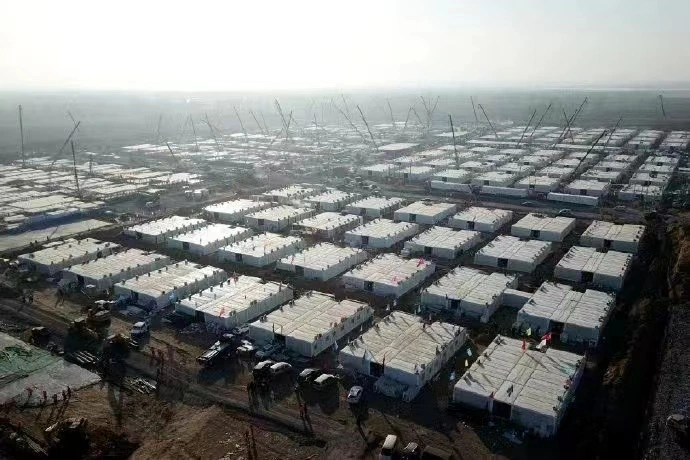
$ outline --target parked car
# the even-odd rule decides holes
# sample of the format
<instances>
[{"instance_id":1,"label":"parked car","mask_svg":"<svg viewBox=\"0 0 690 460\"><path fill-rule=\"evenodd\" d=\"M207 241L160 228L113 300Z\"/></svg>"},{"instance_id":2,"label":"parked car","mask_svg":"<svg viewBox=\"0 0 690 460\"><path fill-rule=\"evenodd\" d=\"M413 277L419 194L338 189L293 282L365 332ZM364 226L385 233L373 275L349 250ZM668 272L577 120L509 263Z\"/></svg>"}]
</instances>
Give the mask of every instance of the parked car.
<instances>
[{"instance_id":1,"label":"parked car","mask_svg":"<svg viewBox=\"0 0 690 460\"><path fill-rule=\"evenodd\" d=\"M321 370L316 368L307 368L299 373L297 380L299 384L306 384L311 383L318 377L322 374Z\"/></svg>"},{"instance_id":2,"label":"parked car","mask_svg":"<svg viewBox=\"0 0 690 460\"><path fill-rule=\"evenodd\" d=\"M521 206L526 207L532 207L534 206L534 202L530 201L525 201L521 203Z\"/></svg>"},{"instance_id":3,"label":"parked car","mask_svg":"<svg viewBox=\"0 0 690 460\"><path fill-rule=\"evenodd\" d=\"M275 363L274 361L270 360L264 360L255 365L252 371L252 374L255 379L264 377L270 374L271 368Z\"/></svg>"},{"instance_id":4,"label":"parked car","mask_svg":"<svg viewBox=\"0 0 690 460\"><path fill-rule=\"evenodd\" d=\"M380 460L392 460L396 456L396 452L398 443L398 439L396 435L389 434L386 437L382 445L379 457Z\"/></svg>"},{"instance_id":5,"label":"parked car","mask_svg":"<svg viewBox=\"0 0 690 460\"><path fill-rule=\"evenodd\" d=\"M419 460L421 453L421 448L417 443L413 442L409 442L403 450L402 453L402 460Z\"/></svg>"},{"instance_id":6,"label":"parked car","mask_svg":"<svg viewBox=\"0 0 690 460\"><path fill-rule=\"evenodd\" d=\"M269 370L272 377L277 377L285 374L289 374L292 370L292 366L286 362L278 362L270 366Z\"/></svg>"},{"instance_id":7,"label":"parked car","mask_svg":"<svg viewBox=\"0 0 690 460\"><path fill-rule=\"evenodd\" d=\"M257 350L254 344L251 342L247 340L242 340L240 345L236 348L238 355L243 356L252 356Z\"/></svg>"},{"instance_id":8,"label":"parked car","mask_svg":"<svg viewBox=\"0 0 690 460\"><path fill-rule=\"evenodd\" d=\"M231 329L231 333L235 335L240 336L248 334L249 330L249 326L247 324L243 324L238 326Z\"/></svg>"},{"instance_id":9,"label":"parked car","mask_svg":"<svg viewBox=\"0 0 690 460\"><path fill-rule=\"evenodd\" d=\"M150 325L148 321L140 321L135 323L134 323L130 331L130 337L135 338L139 338L149 332Z\"/></svg>"},{"instance_id":10,"label":"parked car","mask_svg":"<svg viewBox=\"0 0 690 460\"><path fill-rule=\"evenodd\" d=\"M360 386L354 386L350 388L347 397L347 402L352 405L355 405L360 403L363 397L364 389Z\"/></svg>"},{"instance_id":11,"label":"parked car","mask_svg":"<svg viewBox=\"0 0 690 460\"><path fill-rule=\"evenodd\" d=\"M557 212L557 216L566 217L574 217L574 215L571 209L562 209Z\"/></svg>"},{"instance_id":12,"label":"parked car","mask_svg":"<svg viewBox=\"0 0 690 460\"><path fill-rule=\"evenodd\" d=\"M318 391L324 391L336 385L337 383L337 379L334 375L330 374L322 374L315 379L314 378L313 385L314 389Z\"/></svg>"}]
</instances>

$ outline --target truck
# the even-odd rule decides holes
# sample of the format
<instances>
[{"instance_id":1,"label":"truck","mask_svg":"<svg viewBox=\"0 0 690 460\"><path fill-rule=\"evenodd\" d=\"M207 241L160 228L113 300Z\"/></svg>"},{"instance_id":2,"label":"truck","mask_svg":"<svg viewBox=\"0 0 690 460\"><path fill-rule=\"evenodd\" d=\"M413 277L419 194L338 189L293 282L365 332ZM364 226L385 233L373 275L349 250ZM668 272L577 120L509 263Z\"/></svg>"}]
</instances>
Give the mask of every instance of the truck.
<instances>
[{"instance_id":1,"label":"truck","mask_svg":"<svg viewBox=\"0 0 690 460\"><path fill-rule=\"evenodd\" d=\"M213 344L201 355L196 359L198 363L204 367L212 367L223 359L227 358L236 347L238 340L233 334L223 334L220 339Z\"/></svg>"},{"instance_id":2,"label":"truck","mask_svg":"<svg viewBox=\"0 0 690 460\"><path fill-rule=\"evenodd\" d=\"M146 321L141 321L134 323L130 331L130 338L137 339L150 332L150 323L147 319Z\"/></svg>"}]
</instances>

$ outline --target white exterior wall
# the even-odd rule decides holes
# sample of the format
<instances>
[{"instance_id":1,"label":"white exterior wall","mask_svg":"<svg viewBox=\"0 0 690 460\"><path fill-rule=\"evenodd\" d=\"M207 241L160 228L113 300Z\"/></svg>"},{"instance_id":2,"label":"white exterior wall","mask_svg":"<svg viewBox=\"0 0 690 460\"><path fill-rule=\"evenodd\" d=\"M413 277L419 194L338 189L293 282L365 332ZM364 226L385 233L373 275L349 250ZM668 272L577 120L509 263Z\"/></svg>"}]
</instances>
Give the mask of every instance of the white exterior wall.
<instances>
[{"instance_id":1,"label":"white exterior wall","mask_svg":"<svg viewBox=\"0 0 690 460\"><path fill-rule=\"evenodd\" d=\"M486 208L480 207L472 207L460 212L452 217L449 221L449 226L455 228L474 230L482 232L491 233L498 231L503 226L511 221L513 217L513 212L508 210Z\"/></svg>"},{"instance_id":2,"label":"white exterior wall","mask_svg":"<svg viewBox=\"0 0 690 460\"><path fill-rule=\"evenodd\" d=\"M551 243L542 241L534 240L523 241L516 237L508 236L499 236L489 243L477 252L474 259L475 264L488 266L529 273L533 272L539 264L541 264L551 252ZM506 262L506 266L501 266L501 260Z\"/></svg>"},{"instance_id":3,"label":"white exterior wall","mask_svg":"<svg viewBox=\"0 0 690 460\"><path fill-rule=\"evenodd\" d=\"M231 262L242 263L257 267L262 267L276 262L280 259L295 253L305 245L302 239L290 236L286 237L272 233L264 233L241 241L229 246L220 249L217 256L219 261L224 262Z\"/></svg>"},{"instance_id":4,"label":"white exterior wall","mask_svg":"<svg viewBox=\"0 0 690 460\"><path fill-rule=\"evenodd\" d=\"M436 203L426 204L422 201L418 201L398 210L394 214L394 220L399 221L412 222L429 225L433 225L450 216L456 211L456 205L448 203Z\"/></svg>"},{"instance_id":5,"label":"white exterior wall","mask_svg":"<svg viewBox=\"0 0 690 460\"><path fill-rule=\"evenodd\" d=\"M453 259L481 243L481 234L475 231L459 230L455 230L445 227L432 227L421 234L406 242L404 246L411 254L424 254L428 247L432 256L449 259Z\"/></svg>"},{"instance_id":6,"label":"white exterior wall","mask_svg":"<svg viewBox=\"0 0 690 460\"><path fill-rule=\"evenodd\" d=\"M103 242L90 238L80 239L82 240L69 239L59 243L53 243L49 247L31 253L19 255L16 259L24 264L28 264L40 273L46 274L51 276L57 274L65 268L103 257L112 253L119 245L108 242Z\"/></svg>"},{"instance_id":7,"label":"white exterior wall","mask_svg":"<svg viewBox=\"0 0 690 460\"><path fill-rule=\"evenodd\" d=\"M534 213L530 213L511 226L511 235L523 238L532 238L544 241L557 242L562 242L565 238L575 227L576 220L574 218L562 217L551 217Z\"/></svg>"},{"instance_id":8,"label":"white exterior wall","mask_svg":"<svg viewBox=\"0 0 690 460\"><path fill-rule=\"evenodd\" d=\"M435 270L435 264L423 259L404 259L392 254L382 254L376 258L368 261L349 271L342 276L343 283L346 287L372 292L378 295L399 297L422 284L424 280L433 274Z\"/></svg>"},{"instance_id":9,"label":"white exterior wall","mask_svg":"<svg viewBox=\"0 0 690 460\"><path fill-rule=\"evenodd\" d=\"M238 199L214 204L204 208L204 212L207 217L221 222L230 223L238 223L243 221L246 214L251 213L271 207L272 203L265 201L257 201L245 199Z\"/></svg>"},{"instance_id":10,"label":"white exterior wall","mask_svg":"<svg viewBox=\"0 0 690 460\"><path fill-rule=\"evenodd\" d=\"M261 231L269 231L274 232L283 230L294 223L314 215L314 210L310 208L297 208L289 206L278 206L246 215L245 220L248 225Z\"/></svg>"},{"instance_id":11,"label":"white exterior wall","mask_svg":"<svg viewBox=\"0 0 690 460\"><path fill-rule=\"evenodd\" d=\"M634 254L638 252L640 242L645 232L645 227L641 225L632 225L628 224L620 225L604 221L593 221L581 236L580 243L582 246L598 248L600 249L607 248L622 252L632 253Z\"/></svg>"},{"instance_id":12,"label":"white exterior wall","mask_svg":"<svg viewBox=\"0 0 690 460\"><path fill-rule=\"evenodd\" d=\"M249 237L252 233L252 230L242 227L233 227L223 224L212 224L192 231L172 237L167 240L167 246L172 249L183 250L199 255L207 255L215 252L222 247Z\"/></svg>"},{"instance_id":13,"label":"white exterior wall","mask_svg":"<svg viewBox=\"0 0 690 460\"><path fill-rule=\"evenodd\" d=\"M356 215L369 217L378 218L391 213L403 205L404 201L402 198L388 198L370 197L350 204L345 207L345 212Z\"/></svg>"},{"instance_id":14,"label":"white exterior wall","mask_svg":"<svg viewBox=\"0 0 690 460\"><path fill-rule=\"evenodd\" d=\"M386 219L378 219L373 221L345 233L344 238L349 245L359 247L382 248L388 248L416 234L419 230L419 225L403 222L396 222Z\"/></svg>"},{"instance_id":15,"label":"white exterior wall","mask_svg":"<svg viewBox=\"0 0 690 460\"><path fill-rule=\"evenodd\" d=\"M348 270L354 266L365 261L368 257L366 252L361 250L350 248L341 248L331 244L326 243L322 243L307 249L301 252L282 259L277 262L276 269L296 273L299 267L303 272L302 276L309 279L314 279L326 281Z\"/></svg>"},{"instance_id":16,"label":"white exterior wall","mask_svg":"<svg viewBox=\"0 0 690 460\"><path fill-rule=\"evenodd\" d=\"M586 278L591 275L592 284L617 291L621 289L632 261L632 254L615 251L599 252L594 248L573 246L563 257L554 268L554 274L555 278L577 282L587 282Z\"/></svg>"}]
</instances>

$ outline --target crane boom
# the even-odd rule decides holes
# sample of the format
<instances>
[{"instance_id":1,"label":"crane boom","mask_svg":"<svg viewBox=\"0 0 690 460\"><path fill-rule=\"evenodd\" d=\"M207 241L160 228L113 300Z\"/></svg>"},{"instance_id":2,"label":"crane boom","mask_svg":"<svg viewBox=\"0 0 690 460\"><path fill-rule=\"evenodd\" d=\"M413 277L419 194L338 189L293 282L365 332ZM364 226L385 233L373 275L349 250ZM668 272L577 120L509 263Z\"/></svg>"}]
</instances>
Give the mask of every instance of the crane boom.
<instances>
[{"instance_id":1,"label":"crane boom","mask_svg":"<svg viewBox=\"0 0 690 460\"><path fill-rule=\"evenodd\" d=\"M499 137L496 131L488 117L484 108L482 105L483 104L478 104L478 105L485 117L489 125L494 133L496 139L499 139Z\"/></svg>"},{"instance_id":2,"label":"crane boom","mask_svg":"<svg viewBox=\"0 0 690 460\"><path fill-rule=\"evenodd\" d=\"M260 123L259 122L256 116L253 112L252 110L249 110L250 115L251 115L258 127L260 132L263 134L269 134L265 132L264 131L264 130Z\"/></svg>"},{"instance_id":3,"label":"crane boom","mask_svg":"<svg viewBox=\"0 0 690 460\"><path fill-rule=\"evenodd\" d=\"M359 105L355 106L359 112L362 119L364 123L371 138L373 144L376 150L378 151L378 147L374 137L367 122Z\"/></svg>"},{"instance_id":4,"label":"crane boom","mask_svg":"<svg viewBox=\"0 0 690 460\"><path fill-rule=\"evenodd\" d=\"M233 109L237 117L240 124L240 126L245 137L245 139L248 143L248 135L241 118L235 106L233 104Z\"/></svg>"},{"instance_id":5,"label":"crane boom","mask_svg":"<svg viewBox=\"0 0 690 460\"><path fill-rule=\"evenodd\" d=\"M192 115L190 114L189 118L191 126L193 131L195 146L195 151L199 152L199 147L197 137L197 135Z\"/></svg>"},{"instance_id":6,"label":"crane boom","mask_svg":"<svg viewBox=\"0 0 690 460\"><path fill-rule=\"evenodd\" d=\"M454 152L454 157L456 165L457 168L460 169L460 163L456 146L456 140L453 122L451 113L450 115L449 113L449 118L452 135Z\"/></svg>"},{"instance_id":7,"label":"crane boom","mask_svg":"<svg viewBox=\"0 0 690 460\"><path fill-rule=\"evenodd\" d=\"M76 187L77 195L79 197L81 197L78 174L77 170L76 159L75 149L74 144L74 140L70 141L72 154L73 158L73 169Z\"/></svg>"},{"instance_id":8,"label":"crane boom","mask_svg":"<svg viewBox=\"0 0 690 460\"><path fill-rule=\"evenodd\" d=\"M174 153L169 143L170 142L166 142L166 145L175 163L177 163L177 158L176 158Z\"/></svg>"},{"instance_id":9,"label":"crane boom","mask_svg":"<svg viewBox=\"0 0 690 460\"><path fill-rule=\"evenodd\" d=\"M552 104L552 102L550 102L546 109L535 126L530 135L530 142L531 144L531 140L539 126L540 126L546 115L551 108Z\"/></svg>"},{"instance_id":10,"label":"crane boom","mask_svg":"<svg viewBox=\"0 0 690 460\"><path fill-rule=\"evenodd\" d=\"M205 120L210 130L215 142L217 150L220 151L222 150L212 125L211 124L208 117L207 113L205 113Z\"/></svg>"},{"instance_id":11,"label":"crane boom","mask_svg":"<svg viewBox=\"0 0 690 460\"><path fill-rule=\"evenodd\" d=\"M403 133L406 129L408 124L410 113L411 115L412 109L412 105L408 110L408 112L405 121L403 129Z\"/></svg>"},{"instance_id":12,"label":"crane boom","mask_svg":"<svg viewBox=\"0 0 690 460\"><path fill-rule=\"evenodd\" d=\"M475 119L475 121L477 124L478 125L479 123L479 119L476 110L474 101L472 96L470 96L472 106Z\"/></svg>"},{"instance_id":13,"label":"crane boom","mask_svg":"<svg viewBox=\"0 0 690 460\"><path fill-rule=\"evenodd\" d=\"M519 147L533 119L536 115L537 110L535 109L532 114L522 134L520 139L517 144L516 147Z\"/></svg>"},{"instance_id":14,"label":"crane boom","mask_svg":"<svg viewBox=\"0 0 690 460\"><path fill-rule=\"evenodd\" d=\"M386 99L391 119L392 125L392 129L395 130L395 121L391 105L389 99Z\"/></svg>"},{"instance_id":15,"label":"crane boom","mask_svg":"<svg viewBox=\"0 0 690 460\"><path fill-rule=\"evenodd\" d=\"M659 96L660 104L662 112L664 118L666 118L666 114L663 101L663 97L660 93Z\"/></svg>"},{"instance_id":16,"label":"crane boom","mask_svg":"<svg viewBox=\"0 0 690 460\"><path fill-rule=\"evenodd\" d=\"M22 164L22 168L25 168L26 164L25 159L24 138L23 127L23 112L22 107L20 104L18 107L19 126L20 130L20 134L21 150L20 149Z\"/></svg>"}]
</instances>

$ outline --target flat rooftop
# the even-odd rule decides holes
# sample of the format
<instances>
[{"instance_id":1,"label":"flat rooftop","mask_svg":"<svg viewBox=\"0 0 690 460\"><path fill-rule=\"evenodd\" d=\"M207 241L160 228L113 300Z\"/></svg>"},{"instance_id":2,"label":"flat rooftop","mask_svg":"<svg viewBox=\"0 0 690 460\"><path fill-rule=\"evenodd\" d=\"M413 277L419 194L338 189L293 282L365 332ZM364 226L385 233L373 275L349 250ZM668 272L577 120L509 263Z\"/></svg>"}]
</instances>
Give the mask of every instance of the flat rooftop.
<instances>
[{"instance_id":1,"label":"flat rooftop","mask_svg":"<svg viewBox=\"0 0 690 460\"><path fill-rule=\"evenodd\" d=\"M380 218L348 231L347 234L354 235L367 236L371 238L382 238L391 237L409 230L418 228L417 224L406 222L395 222L392 220Z\"/></svg>"},{"instance_id":2,"label":"flat rooftop","mask_svg":"<svg viewBox=\"0 0 690 460\"><path fill-rule=\"evenodd\" d=\"M455 204L439 202L433 202L417 201L397 210L396 213L400 213L413 214L432 217L442 213L453 212L456 208Z\"/></svg>"},{"instance_id":3,"label":"flat rooftop","mask_svg":"<svg viewBox=\"0 0 690 460\"><path fill-rule=\"evenodd\" d=\"M186 261L181 261L118 283L119 287L150 296L150 297L157 298L187 284L191 284L205 278L212 280L225 273L217 267L199 265Z\"/></svg>"},{"instance_id":4,"label":"flat rooftop","mask_svg":"<svg viewBox=\"0 0 690 460\"><path fill-rule=\"evenodd\" d=\"M114 250L120 247L119 245L90 238L78 239L69 239L62 242L55 243L46 248L30 253L20 255L19 257L32 263L43 265L49 265L62 262L69 263L73 258L81 256L85 254L94 255L104 250Z\"/></svg>"},{"instance_id":5,"label":"flat rooftop","mask_svg":"<svg viewBox=\"0 0 690 460\"><path fill-rule=\"evenodd\" d=\"M366 262L352 269L344 275L350 277L391 286L396 287L403 281L411 277L416 273L423 270L429 265L433 265L432 263L421 258L405 259L393 254L382 254L377 257Z\"/></svg>"},{"instance_id":6,"label":"flat rooftop","mask_svg":"<svg viewBox=\"0 0 690 460\"><path fill-rule=\"evenodd\" d=\"M268 253L270 253L277 249L303 242L300 238L272 233L263 233L235 243L222 248L224 251L256 257L261 257Z\"/></svg>"},{"instance_id":7,"label":"flat rooftop","mask_svg":"<svg viewBox=\"0 0 690 460\"><path fill-rule=\"evenodd\" d=\"M67 271L71 272L77 275L87 277L93 279L98 279L114 275L133 267L144 266L148 265L160 260L169 261L167 256L153 252L144 251L133 248L129 248L120 252L109 255L105 257L69 267Z\"/></svg>"},{"instance_id":8,"label":"flat rooftop","mask_svg":"<svg viewBox=\"0 0 690 460\"><path fill-rule=\"evenodd\" d=\"M247 228L222 224L211 224L192 231L181 234L171 238L174 241L186 242L205 246L229 238L236 238L244 235L249 236L251 231Z\"/></svg>"},{"instance_id":9,"label":"flat rooftop","mask_svg":"<svg viewBox=\"0 0 690 460\"><path fill-rule=\"evenodd\" d=\"M517 278L516 276L497 273L488 273L474 268L466 267L457 267L452 270L434 283L424 290L430 294L451 299L462 300L478 305L492 305L497 297L501 296L506 289L511 287Z\"/></svg>"},{"instance_id":10,"label":"flat rooftop","mask_svg":"<svg viewBox=\"0 0 690 460\"><path fill-rule=\"evenodd\" d=\"M271 221L281 221L292 218L298 218L308 213L311 213L313 210L309 208L300 208L284 205L283 205L257 211L245 216L249 218L260 219Z\"/></svg>"},{"instance_id":11,"label":"flat rooftop","mask_svg":"<svg viewBox=\"0 0 690 460\"><path fill-rule=\"evenodd\" d=\"M575 223L576 219L567 217L560 216L552 217L537 213L529 213L513 225L514 228L522 228L532 231L555 232L560 234L571 230Z\"/></svg>"},{"instance_id":12,"label":"flat rooftop","mask_svg":"<svg viewBox=\"0 0 690 460\"><path fill-rule=\"evenodd\" d=\"M358 254L365 254L365 251L358 249L347 247L341 247L328 243L320 243L295 254L284 258L280 262L285 264L297 266L315 270L327 269L352 256Z\"/></svg>"},{"instance_id":13,"label":"flat rooftop","mask_svg":"<svg viewBox=\"0 0 690 460\"><path fill-rule=\"evenodd\" d=\"M139 233L152 236L164 235L172 231L193 227L197 227L204 224L205 220L174 215L169 217L155 220L130 227L127 230L134 233Z\"/></svg>"},{"instance_id":14,"label":"flat rooftop","mask_svg":"<svg viewBox=\"0 0 690 460\"><path fill-rule=\"evenodd\" d=\"M480 254L499 259L505 259L521 261L533 263L538 259L539 255L546 251L550 251L551 243L549 242L537 240L523 240L517 237L505 235L499 235L492 241L479 250L478 254Z\"/></svg>"},{"instance_id":15,"label":"flat rooftop","mask_svg":"<svg viewBox=\"0 0 690 460\"><path fill-rule=\"evenodd\" d=\"M300 227L323 231L334 230L354 223L359 221L359 216L349 214L347 215L343 215L338 212L324 212L312 217L300 221L295 224Z\"/></svg>"},{"instance_id":16,"label":"flat rooftop","mask_svg":"<svg viewBox=\"0 0 690 460\"><path fill-rule=\"evenodd\" d=\"M625 224L616 224L611 222L594 220L590 225L583 233L581 237L588 238L593 238L605 240L617 241L634 243L640 241L645 231L645 226L641 225Z\"/></svg>"},{"instance_id":17,"label":"flat rooftop","mask_svg":"<svg viewBox=\"0 0 690 460\"><path fill-rule=\"evenodd\" d=\"M508 221L512 219L513 213L509 210L497 209L473 206L459 212L452 217L454 219L485 224L495 224L504 221Z\"/></svg>"},{"instance_id":18,"label":"flat rooftop","mask_svg":"<svg viewBox=\"0 0 690 460\"><path fill-rule=\"evenodd\" d=\"M246 199L237 199L214 204L204 208L204 210L210 213L237 214L251 212L268 207L272 204L267 202L257 201Z\"/></svg>"},{"instance_id":19,"label":"flat rooftop","mask_svg":"<svg viewBox=\"0 0 690 460\"><path fill-rule=\"evenodd\" d=\"M577 271L595 273L608 276L620 278L625 274L633 258L632 254L615 251L600 252L595 248L578 246L574 246L561 258L556 267Z\"/></svg>"},{"instance_id":20,"label":"flat rooftop","mask_svg":"<svg viewBox=\"0 0 690 460\"><path fill-rule=\"evenodd\" d=\"M316 189L305 185L291 185L286 187L265 192L261 195L269 197L292 198L300 198L311 195L318 192Z\"/></svg>"},{"instance_id":21,"label":"flat rooftop","mask_svg":"<svg viewBox=\"0 0 690 460\"><path fill-rule=\"evenodd\" d=\"M411 239L409 242L422 246L455 250L469 244L472 246L478 244L481 240L481 232L466 230L455 230L451 228L438 226L434 226Z\"/></svg>"},{"instance_id":22,"label":"flat rooftop","mask_svg":"<svg viewBox=\"0 0 690 460\"><path fill-rule=\"evenodd\" d=\"M349 201L358 197L358 195L353 193L336 190L330 190L321 194L308 198L307 201L313 203L340 203Z\"/></svg>"},{"instance_id":23,"label":"flat rooftop","mask_svg":"<svg viewBox=\"0 0 690 460\"><path fill-rule=\"evenodd\" d=\"M393 143L377 147L379 151L388 152L395 152L407 150L411 149L420 145L416 143Z\"/></svg>"},{"instance_id":24,"label":"flat rooftop","mask_svg":"<svg viewBox=\"0 0 690 460\"><path fill-rule=\"evenodd\" d=\"M385 197L368 197L361 200L356 201L348 205L349 208L358 208L373 209L378 210L395 207L404 204L404 198L392 197L389 198Z\"/></svg>"}]
</instances>

